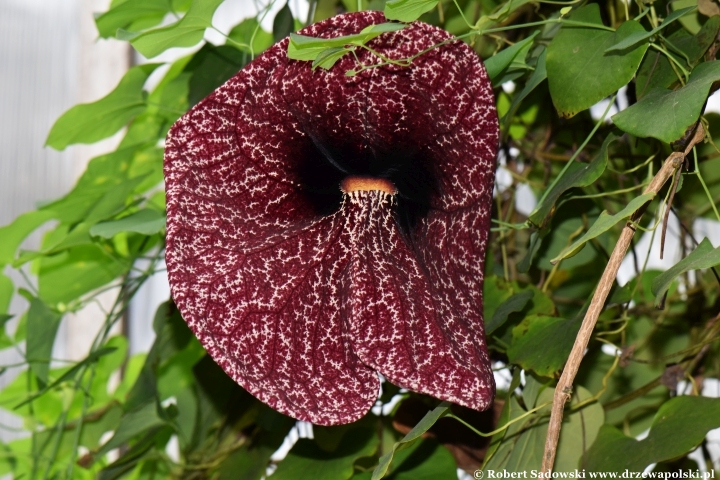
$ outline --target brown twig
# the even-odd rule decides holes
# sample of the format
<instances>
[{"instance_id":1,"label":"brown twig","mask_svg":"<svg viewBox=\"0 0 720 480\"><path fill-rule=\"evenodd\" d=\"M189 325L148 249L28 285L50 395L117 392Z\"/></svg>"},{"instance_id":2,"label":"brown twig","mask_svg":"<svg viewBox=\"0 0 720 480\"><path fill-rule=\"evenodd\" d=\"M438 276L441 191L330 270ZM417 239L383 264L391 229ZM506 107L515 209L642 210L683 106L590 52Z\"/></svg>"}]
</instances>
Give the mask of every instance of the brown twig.
<instances>
[{"instance_id":1,"label":"brown twig","mask_svg":"<svg viewBox=\"0 0 720 480\"><path fill-rule=\"evenodd\" d=\"M561 428L564 408L566 401L570 398L573 382L590 339L595 325L616 278L617 273L635 232L635 225L641 218L648 204L646 204L634 213L623 229L599 282L574 343L573 347L562 373L555 390L542 464L545 479L552 472ZM661 188L674 174L693 147L704 138L705 132L701 124L698 124L696 131L683 152L675 152L668 156L661 168L643 192L657 194Z\"/></svg>"},{"instance_id":2,"label":"brown twig","mask_svg":"<svg viewBox=\"0 0 720 480\"><path fill-rule=\"evenodd\" d=\"M664 248L669 216L673 200L679 184L679 180L681 175L680 169L677 169L675 175L674 173L673 181L671 185L670 195L667 202L664 215L661 235L660 252L660 259L663 259Z\"/></svg>"}]
</instances>

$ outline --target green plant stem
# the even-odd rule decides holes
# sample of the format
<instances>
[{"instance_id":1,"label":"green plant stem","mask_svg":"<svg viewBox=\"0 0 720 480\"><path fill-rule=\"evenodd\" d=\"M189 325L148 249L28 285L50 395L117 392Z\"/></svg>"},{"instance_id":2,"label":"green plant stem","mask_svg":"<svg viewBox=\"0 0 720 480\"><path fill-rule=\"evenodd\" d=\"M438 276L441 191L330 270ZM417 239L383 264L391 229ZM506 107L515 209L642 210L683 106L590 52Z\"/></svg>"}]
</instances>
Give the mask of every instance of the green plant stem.
<instances>
[{"instance_id":1,"label":"green plant stem","mask_svg":"<svg viewBox=\"0 0 720 480\"><path fill-rule=\"evenodd\" d=\"M720 215L714 201L708 188L703 178L699 167L697 153L696 149L693 149L693 155L695 167L695 171L694 173L700 182L712 208L717 220L720 221Z\"/></svg>"},{"instance_id":2,"label":"green plant stem","mask_svg":"<svg viewBox=\"0 0 720 480\"><path fill-rule=\"evenodd\" d=\"M553 402L548 401L507 422L506 424L499 428L488 433L481 432L465 421L452 413L446 413L445 417L457 420L478 435L482 437L490 437L505 430L510 426L546 407Z\"/></svg>"},{"instance_id":3,"label":"green plant stem","mask_svg":"<svg viewBox=\"0 0 720 480\"><path fill-rule=\"evenodd\" d=\"M689 78L689 72L666 50L662 47L654 43L649 43L649 46L657 50L666 56L671 63L681 70L683 75L685 78L685 82L687 82Z\"/></svg>"}]
</instances>

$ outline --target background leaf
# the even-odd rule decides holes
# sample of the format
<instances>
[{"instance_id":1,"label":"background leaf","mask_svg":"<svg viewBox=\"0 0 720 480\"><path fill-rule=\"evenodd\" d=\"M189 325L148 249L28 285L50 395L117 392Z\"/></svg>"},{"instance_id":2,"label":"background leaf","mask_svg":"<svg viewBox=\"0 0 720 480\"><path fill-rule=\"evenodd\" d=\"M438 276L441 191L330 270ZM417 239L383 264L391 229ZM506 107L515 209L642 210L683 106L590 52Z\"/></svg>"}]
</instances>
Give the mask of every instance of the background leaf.
<instances>
[{"instance_id":1,"label":"background leaf","mask_svg":"<svg viewBox=\"0 0 720 480\"><path fill-rule=\"evenodd\" d=\"M54 124L47 138L46 145L59 150L63 150L69 145L79 143L93 143L113 135L121 128L144 111L146 107L143 87L148 77L158 66L157 64L146 64L131 68L124 76L116 88L104 98L92 103L76 105L62 115Z\"/></svg>"},{"instance_id":2,"label":"background leaf","mask_svg":"<svg viewBox=\"0 0 720 480\"><path fill-rule=\"evenodd\" d=\"M26 355L30 368L37 377L40 388L43 388L48 382L48 378L49 366L56 334L60 324L61 315L51 310L39 298L33 298L30 305L27 315L27 322L28 334L26 346Z\"/></svg>"},{"instance_id":3,"label":"background leaf","mask_svg":"<svg viewBox=\"0 0 720 480\"><path fill-rule=\"evenodd\" d=\"M612 117L613 122L621 129L638 137L653 137L668 143L674 142L682 137L688 128L696 122L701 113L712 83L720 79L720 61L713 61L700 64L693 70L686 85L676 90L657 88L651 90L638 102ZM663 112L662 116L657 114Z\"/></svg>"},{"instance_id":4,"label":"background leaf","mask_svg":"<svg viewBox=\"0 0 720 480\"><path fill-rule=\"evenodd\" d=\"M655 278L652 283L652 292L655 297L655 304L659 305L672 282L680 275L692 270L711 268L720 264L720 247L714 249L708 238L703 238L699 245L693 251L680 261L670 268Z\"/></svg>"},{"instance_id":5,"label":"background leaf","mask_svg":"<svg viewBox=\"0 0 720 480\"><path fill-rule=\"evenodd\" d=\"M648 47L646 43L621 54L605 53L606 49L638 32L645 32L642 26L634 21L628 21L621 24L617 31L613 32L597 28L564 25L561 30L548 47L547 62L547 72L550 91L554 105L561 116L570 117L590 107L599 101L612 94L632 79ZM591 4L574 11L569 18L574 21L583 22L603 26L598 4Z\"/></svg>"},{"instance_id":6,"label":"background leaf","mask_svg":"<svg viewBox=\"0 0 720 480\"><path fill-rule=\"evenodd\" d=\"M709 430L720 427L720 399L692 396L680 396L665 402L657 412L647 437L639 441L624 435L617 429L607 424L601 428L597 439L591 448L586 461L586 470L591 471L620 472L627 470L634 472L642 472L649 464L673 459L688 453L700 444ZM671 437L673 441L666 441Z\"/></svg>"},{"instance_id":7,"label":"background leaf","mask_svg":"<svg viewBox=\"0 0 720 480\"><path fill-rule=\"evenodd\" d=\"M152 235L161 231L165 226L165 217L160 213L154 210L148 209L144 209L121 219L97 224L91 227L89 231L91 235L106 238L110 238L121 232L133 232L145 235Z\"/></svg>"},{"instance_id":8,"label":"background leaf","mask_svg":"<svg viewBox=\"0 0 720 480\"><path fill-rule=\"evenodd\" d=\"M552 377L563 368L571 350L581 322L577 319L570 320L540 315L530 315L513 329L513 340L507 352L510 362L519 365L524 369L530 370L541 376Z\"/></svg>"}]
</instances>

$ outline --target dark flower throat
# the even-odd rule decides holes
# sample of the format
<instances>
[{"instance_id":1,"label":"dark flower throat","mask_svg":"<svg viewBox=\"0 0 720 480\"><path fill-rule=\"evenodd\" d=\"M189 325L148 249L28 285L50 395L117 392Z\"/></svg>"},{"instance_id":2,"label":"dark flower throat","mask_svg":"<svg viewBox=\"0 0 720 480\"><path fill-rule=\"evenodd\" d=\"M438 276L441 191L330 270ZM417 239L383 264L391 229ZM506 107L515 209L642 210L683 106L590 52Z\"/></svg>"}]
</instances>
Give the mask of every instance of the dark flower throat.
<instances>
[{"instance_id":1,"label":"dark flower throat","mask_svg":"<svg viewBox=\"0 0 720 480\"><path fill-rule=\"evenodd\" d=\"M394 212L397 224L403 234L408 238L417 223L428 214L432 197L438 194L437 182L432 171L433 160L425 149L409 145L397 145L383 148L371 145L358 146L345 143L340 139L327 139L315 133L311 133L306 130L309 140L300 157L297 173L304 193L319 215L325 216L334 213L340 207L343 195L340 185L347 177L365 177L383 179L392 183L397 191Z\"/></svg>"}]
</instances>

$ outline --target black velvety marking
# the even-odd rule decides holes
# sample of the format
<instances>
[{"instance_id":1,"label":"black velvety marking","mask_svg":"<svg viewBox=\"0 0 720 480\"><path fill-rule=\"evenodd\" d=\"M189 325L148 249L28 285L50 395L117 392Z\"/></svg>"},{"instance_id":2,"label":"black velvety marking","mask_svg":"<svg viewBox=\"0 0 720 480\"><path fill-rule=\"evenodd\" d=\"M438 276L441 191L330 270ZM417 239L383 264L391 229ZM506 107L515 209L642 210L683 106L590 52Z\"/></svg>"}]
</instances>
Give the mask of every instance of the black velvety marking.
<instances>
[{"instance_id":1,"label":"black velvety marking","mask_svg":"<svg viewBox=\"0 0 720 480\"><path fill-rule=\"evenodd\" d=\"M342 200L342 193L339 186L341 181L348 176L365 176L386 179L394 184L398 192L395 207L396 220L403 235L408 239L418 221L427 215L430 209L431 198L438 193L437 182L430 170L433 160L425 150L405 145L382 150L366 146L359 149L338 139L329 140L317 133L306 129L309 140L297 168L297 174L305 194L319 215L329 215L338 209Z\"/></svg>"}]
</instances>

